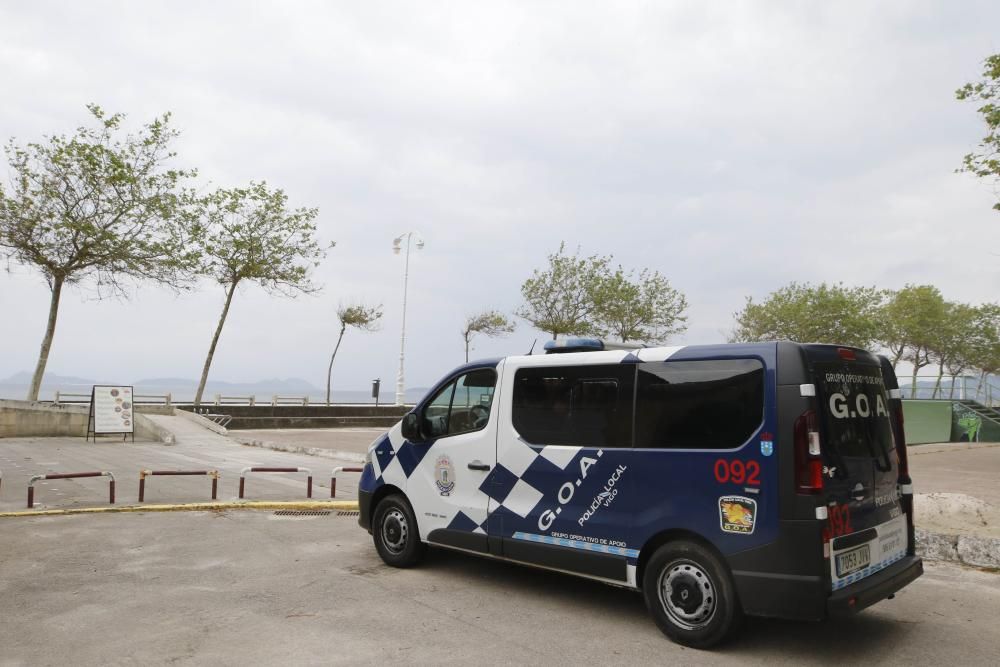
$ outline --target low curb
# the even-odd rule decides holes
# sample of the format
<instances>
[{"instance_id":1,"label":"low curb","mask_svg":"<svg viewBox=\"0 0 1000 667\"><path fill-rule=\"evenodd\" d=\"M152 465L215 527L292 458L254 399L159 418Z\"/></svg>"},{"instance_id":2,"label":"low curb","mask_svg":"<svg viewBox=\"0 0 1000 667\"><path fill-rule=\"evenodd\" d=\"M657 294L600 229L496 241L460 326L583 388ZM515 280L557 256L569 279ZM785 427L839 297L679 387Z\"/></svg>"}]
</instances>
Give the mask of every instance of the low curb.
<instances>
[{"instance_id":1,"label":"low curb","mask_svg":"<svg viewBox=\"0 0 1000 667\"><path fill-rule=\"evenodd\" d=\"M1000 538L937 533L916 528L915 533L917 554L928 559L954 562L980 568L1000 569Z\"/></svg>"},{"instance_id":2,"label":"low curb","mask_svg":"<svg viewBox=\"0 0 1000 667\"><path fill-rule=\"evenodd\" d=\"M176 504L135 505L19 511L13 512L0 512L0 518L59 516L85 514L195 511L263 510L322 510L359 511L358 501L331 501L256 501L234 502L211 502Z\"/></svg>"}]
</instances>

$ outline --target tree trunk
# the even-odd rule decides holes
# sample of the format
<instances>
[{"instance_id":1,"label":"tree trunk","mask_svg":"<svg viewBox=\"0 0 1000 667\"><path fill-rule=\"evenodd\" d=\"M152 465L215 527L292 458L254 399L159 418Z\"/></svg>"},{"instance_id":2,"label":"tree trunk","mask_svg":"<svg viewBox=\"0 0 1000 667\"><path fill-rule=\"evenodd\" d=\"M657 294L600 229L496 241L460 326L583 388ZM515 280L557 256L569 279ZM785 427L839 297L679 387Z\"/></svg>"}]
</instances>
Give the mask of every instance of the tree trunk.
<instances>
[{"instance_id":1,"label":"tree trunk","mask_svg":"<svg viewBox=\"0 0 1000 667\"><path fill-rule=\"evenodd\" d=\"M942 380L944 372L944 366L942 361L939 367L939 371L934 388L932 395L932 399L937 398L940 391L943 397L943 392L941 392L941 388Z\"/></svg>"},{"instance_id":2,"label":"tree trunk","mask_svg":"<svg viewBox=\"0 0 1000 667\"><path fill-rule=\"evenodd\" d=\"M37 402L55 331L60 300L64 277L54 277L51 287L51 295L50 306L46 330L43 339L39 356L28 393L27 400Z\"/></svg>"},{"instance_id":3,"label":"tree trunk","mask_svg":"<svg viewBox=\"0 0 1000 667\"><path fill-rule=\"evenodd\" d=\"M234 293L238 283L238 280L232 283L227 293L225 304L216 329L213 336L203 369L199 384L194 400L194 405L199 406L201 402L209 373L216 349L218 341L230 308Z\"/></svg>"},{"instance_id":4,"label":"tree trunk","mask_svg":"<svg viewBox=\"0 0 1000 667\"><path fill-rule=\"evenodd\" d=\"M331 383L332 371L334 360L340 345L346 329L346 325L342 321L342 326L339 335L338 340L336 344L329 363L326 381L326 405L330 407Z\"/></svg>"},{"instance_id":5,"label":"tree trunk","mask_svg":"<svg viewBox=\"0 0 1000 667\"><path fill-rule=\"evenodd\" d=\"M470 340L471 336L468 332L464 333L465 349L465 362L469 364L469 356Z\"/></svg>"},{"instance_id":6,"label":"tree trunk","mask_svg":"<svg viewBox=\"0 0 1000 667\"><path fill-rule=\"evenodd\" d=\"M914 358L914 362L912 375L911 394L911 399L916 398L917 388L917 376L919 368L919 350Z\"/></svg>"}]
</instances>

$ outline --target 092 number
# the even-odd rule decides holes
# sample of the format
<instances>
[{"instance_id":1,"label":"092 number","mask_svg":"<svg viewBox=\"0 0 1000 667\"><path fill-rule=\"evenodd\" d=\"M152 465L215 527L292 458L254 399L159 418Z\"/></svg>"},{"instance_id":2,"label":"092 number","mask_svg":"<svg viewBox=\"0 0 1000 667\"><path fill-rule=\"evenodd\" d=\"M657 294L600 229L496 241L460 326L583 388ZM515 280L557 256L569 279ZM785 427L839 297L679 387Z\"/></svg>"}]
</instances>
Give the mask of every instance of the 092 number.
<instances>
[{"instance_id":1,"label":"092 number","mask_svg":"<svg viewBox=\"0 0 1000 667\"><path fill-rule=\"evenodd\" d=\"M754 460L745 461L735 460L719 459L715 462L714 469L714 474L717 482L721 484L724 483L745 484L751 486L760 486L760 466L758 462Z\"/></svg>"}]
</instances>

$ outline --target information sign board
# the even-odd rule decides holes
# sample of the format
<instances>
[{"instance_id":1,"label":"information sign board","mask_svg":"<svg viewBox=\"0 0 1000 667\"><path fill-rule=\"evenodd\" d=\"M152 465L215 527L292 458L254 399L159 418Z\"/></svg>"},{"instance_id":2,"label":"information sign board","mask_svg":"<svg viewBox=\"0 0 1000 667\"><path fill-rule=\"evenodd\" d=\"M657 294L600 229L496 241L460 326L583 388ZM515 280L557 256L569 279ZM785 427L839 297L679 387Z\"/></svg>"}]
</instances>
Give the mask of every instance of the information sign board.
<instances>
[{"instance_id":1,"label":"information sign board","mask_svg":"<svg viewBox=\"0 0 1000 667\"><path fill-rule=\"evenodd\" d=\"M134 415L133 386L94 385L92 389L88 435L109 434L134 434Z\"/></svg>"}]
</instances>

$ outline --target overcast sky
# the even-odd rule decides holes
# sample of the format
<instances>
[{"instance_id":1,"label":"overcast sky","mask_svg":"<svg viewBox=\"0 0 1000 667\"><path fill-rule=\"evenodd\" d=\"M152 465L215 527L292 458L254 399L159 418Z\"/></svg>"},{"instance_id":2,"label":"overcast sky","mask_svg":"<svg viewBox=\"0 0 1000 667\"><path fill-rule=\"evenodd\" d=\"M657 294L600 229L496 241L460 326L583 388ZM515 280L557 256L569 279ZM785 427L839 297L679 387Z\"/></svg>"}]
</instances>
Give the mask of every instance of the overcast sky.
<instances>
[{"instance_id":1,"label":"overcast sky","mask_svg":"<svg viewBox=\"0 0 1000 667\"><path fill-rule=\"evenodd\" d=\"M996 299L1000 289L1000 220L989 185L953 171L986 129L972 106L953 99L956 87L979 76L985 56L1000 51L1000 3L944 2L739 3L402 3L41 2L0 4L0 135L26 142L47 133L69 133L86 119L85 103L95 102L140 124L169 109L182 132L178 163L199 168L202 182L229 187L260 178L285 189L295 206L318 206L321 238L338 243L315 275L325 288L319 295L286 301L247 285L236 297L211 374L228 382L296 376L321 385L335 337L337 303L361 300L385 304L384 326L378 334L348 333L335 369L335 389L363 389L374 376L393 384L398 362L404 262L390 251L393 237L412 229L423 235L427 248L411 255L406 384L427 385L462 360L461 324L467 314L486 308L516 309L523 280L564 242L585 252L611 254L625 267L659 269L689 298L690 328L675 343L722 342L746 296L761 297L792 280L900 287L907 282L933 283L950 299L977 302ZM142 287L132 301L96 301L86 289L66 292L48 371L125 382L147 377L198 377L224 294L207 283L198 293L180 296L152 287ZM16 266L0 277L0 378L34 367L48 306L48 289L36 273ZM540 334L523 322L513 337L476 343L475 357L525 352Z\"/></svg>"}]
</instances>

